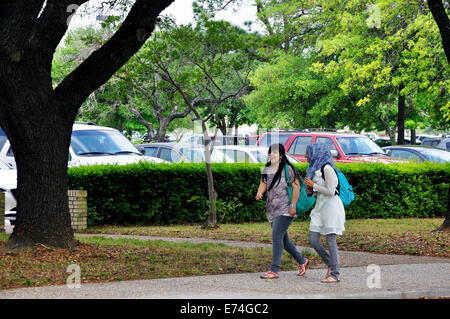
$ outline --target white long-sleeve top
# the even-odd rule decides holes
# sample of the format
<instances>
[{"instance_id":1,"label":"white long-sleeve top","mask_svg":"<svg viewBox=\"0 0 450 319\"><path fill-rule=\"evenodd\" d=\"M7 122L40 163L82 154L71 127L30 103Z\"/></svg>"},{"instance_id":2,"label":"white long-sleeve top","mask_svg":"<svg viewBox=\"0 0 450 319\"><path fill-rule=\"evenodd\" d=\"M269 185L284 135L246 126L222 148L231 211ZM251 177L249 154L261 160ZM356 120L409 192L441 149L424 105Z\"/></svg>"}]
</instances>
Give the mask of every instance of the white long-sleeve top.
<instances>
[{"instance_id":1,"label":"white long-sleeve top","mask_svg":"<svg viewBox=\"0 0 450 319\"><path fill-rule=\"evenodd\" d=\"M316 197L316 203L310 214L311 221L309 230L325 235L333 233L341 236L345 228L345 210L341 200L337 194L336 196L336 189L338 185L338 179L335 170L329 165L324 165L324 178L320 169L316 171L313 178L314 185L313 190Z\"/></svg>"}]
</instances>

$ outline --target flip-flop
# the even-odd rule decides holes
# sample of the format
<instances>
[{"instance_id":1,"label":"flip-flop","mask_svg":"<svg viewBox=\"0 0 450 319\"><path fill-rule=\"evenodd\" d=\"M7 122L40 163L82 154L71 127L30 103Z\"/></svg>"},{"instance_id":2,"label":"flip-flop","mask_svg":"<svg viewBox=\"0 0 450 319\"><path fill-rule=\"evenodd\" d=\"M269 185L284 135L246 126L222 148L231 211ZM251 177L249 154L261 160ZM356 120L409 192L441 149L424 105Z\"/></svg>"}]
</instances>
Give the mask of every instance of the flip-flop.
<instances>
[{"instance_id":1,"label":"flip-flop","mask_svg":"<svg viewBox=\"0 0 450 319\"><path fill-rule=\"evenodd\" d=\"M279 275L271 271L267 271L267 272L260 276L260 278L265 279L275 279L279 278Z\"/></svg>"},{"instance_id":2,"label":"flip-flop","mask_svg":"<svg viewBox=\"0 0 450 319\"><path fill-rule=\"evenodd\" d=\"M299 267L299 272L298 276L304 276L308 268L309 263L309 259L306 259L305 263L304 264L300 264Z\"/></svg>"},{"instance_id":3,"label":"flip-flop","mask_svg":"<svg viewBox=\"0 0 450 319\"><path fill-rule=\"evenodd\" d=\"M321 283L338 283L341 281L331 276L328 277L328 278L321 280Z\"/></svg>"}]
</instances>

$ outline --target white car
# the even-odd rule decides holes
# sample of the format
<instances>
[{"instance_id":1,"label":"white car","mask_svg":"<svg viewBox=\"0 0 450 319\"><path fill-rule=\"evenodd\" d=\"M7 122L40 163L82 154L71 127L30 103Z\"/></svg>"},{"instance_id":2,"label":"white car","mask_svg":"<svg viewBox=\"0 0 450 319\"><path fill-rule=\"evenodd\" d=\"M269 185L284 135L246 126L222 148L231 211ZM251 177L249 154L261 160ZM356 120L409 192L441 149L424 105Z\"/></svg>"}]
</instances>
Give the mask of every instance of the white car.
<instances>
[{"instance_id":1,"label":"white car","mask_svg":"<svg viewBox=\"0 0 450 319\"><path fill-rule=\"evenodd\" d=\"M15 212L17 204L14 196L12 192L17 186L17 170L12 168L7 164L0 159L0 192L5 192L5 225L14 225L15 221Z\"/></svg>"},{"instance_id":2,"label":"white car","mask_svg":"<svg viewBox=\"0 0 450 319\"><path fill-rule=\"evenodd\" d=\"M115 129L107 127L98 126L87 123L75 123L72 130L71 143L69 150L69 160L68 165L69 167L85 165L102 164L117 164L121 165L135 163L142 161L157 163L162 163L166 161L153 157L143 155L122 133ZM15 159L8 140L4 139L3 148L0 143L0 158L16 169ZM3 132L0 128L0 139Z\"/></svg>"},{"instance_id":3,"label":"white car","mask_svg":"<svg viewBox=\"0 0 450 319\"><path fill-rule=\"evenodd\" d=\"M91 124L83 124L75 123L73 127L71 140L71 144L69 150L69 167L82 165L103 164L120 164L118 165L129 164L144 161L155 163L162 163L167 161L155 157L145 156L119 131L113 128L98 126Z\"/></svg>"},{"instance_id":4,"label":"white car","mask_svg":"<svg viewBox=\"0 0 450 319\"><path fill-rule=\"evenodd\" d=\"M427 146L431 146L449 151L450 151L450 138L436 137L438 138L427 138L422 140L422 145Z\"/></svg>"},{"instance_id":5,"label":"white car","mask_svg":"<svg viewBox=\"0 0 450 319\"><path fill-rule=\"evenodd\" d=\"M200 146L201 147L189 147L182 150L183 155L191 162L195 163L204 162L205 160L204 151L204 147ZM223 152L216 150L215 146L211 155L211 163L234 163L234 160L230 157L223 153Z\"/></svg>"},{"instance_id":6,"label":"white car","mask_svg":"<svg viewBox=\"0 0 450 319\"><path fill-rule=\"evenodd\" d=\"M222 152L232 159L236 163L267 163L268 159L268 147L248 146L243 146L230 145L226 146L218 146L214 147L214 149ZM287 152L286 156L291 163L298 163L300 162L289 154Z\"/></svg>"}]
</instances>

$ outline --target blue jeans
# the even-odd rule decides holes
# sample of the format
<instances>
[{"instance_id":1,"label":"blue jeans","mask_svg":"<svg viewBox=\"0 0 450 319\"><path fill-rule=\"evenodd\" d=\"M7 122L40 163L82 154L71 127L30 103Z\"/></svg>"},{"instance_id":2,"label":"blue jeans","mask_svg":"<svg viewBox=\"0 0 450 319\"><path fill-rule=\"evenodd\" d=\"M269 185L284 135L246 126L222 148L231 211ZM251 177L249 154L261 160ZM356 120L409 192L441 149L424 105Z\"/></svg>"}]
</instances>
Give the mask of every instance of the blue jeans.
<instances>
[{"instance_id":1,"label":"blue jeans","mask_svg":"<svg viewBox=\"0 0 450 319\"><path fill-rule=\"evenodd\" d=\"M304 264L306 261L305 257L298 251L296 247L289 238L287 231L294 218L287 216L278 216L270 223L272 230L272 264L270 270L275 273L278 273L280 266L282 254L284 249L300 264Z\"/></svg>"},{"instance_id":2,"label":"blue jeans","mask_svg":"<svg viewBox=\"0 0 450 319\"><path fill-rule=\"evenodd\" d=\"M336 242L336 234L328 234L325 236L326 238L327 245L329 252L324 248L319 239L321 233L309 231L308 239L310 243L316 251L320 256L326 265L330 268L332 277L338 280L340 275L339 268L339 253Z\"/></svg>"}]
</instances>

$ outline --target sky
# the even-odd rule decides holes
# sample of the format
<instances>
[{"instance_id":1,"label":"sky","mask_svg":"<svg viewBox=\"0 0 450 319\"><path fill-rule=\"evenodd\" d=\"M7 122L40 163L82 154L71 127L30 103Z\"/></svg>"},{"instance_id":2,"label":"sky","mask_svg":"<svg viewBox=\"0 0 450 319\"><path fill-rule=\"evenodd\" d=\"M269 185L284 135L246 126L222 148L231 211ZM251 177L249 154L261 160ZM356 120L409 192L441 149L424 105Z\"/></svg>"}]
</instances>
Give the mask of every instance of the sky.
<instances>
[{"instance_id":1,"label":"sky","mask_svg":"<svg viewBox=\"0 0 450 319\"><path fill-rule=\"evenodd\" d=\"M245 29L244 22L250 20L254 21L256 17L256 7L252 5L253 1L243 1L243 3L235 13L233 10L227 10L223 12L218 13L217 16L218 19L223 19L243 28ZM174 16L178 24L186 24L193 21L192 2L193 4L194 0L175 0L162 14L170 14Z\"/></svg>"},{"instance_id":2,"label":"sky","mask_svg":"<svg viewBox=\"0 0 450 319\"><path fill-rule=\"evenodd\" d=\"M249 0L245 0L236 12L230 9L219 13L216 15L217 19L222 19L228 21L237 26L247 29L244 24L245 21L256 21L256 7L252 5L253 1ZM173 16L178 24L186 24L193 21L192 4L194 0L175 0L167 9L162 12L162 14L169 14ZM78 13L75 13L70 21L69 29L83 25L97 23L95 15L81 18ZM257 25L253 25L252 31L259 31ZM91 4L96 1L90 1Z\"/></svg>"}]
</instances>

